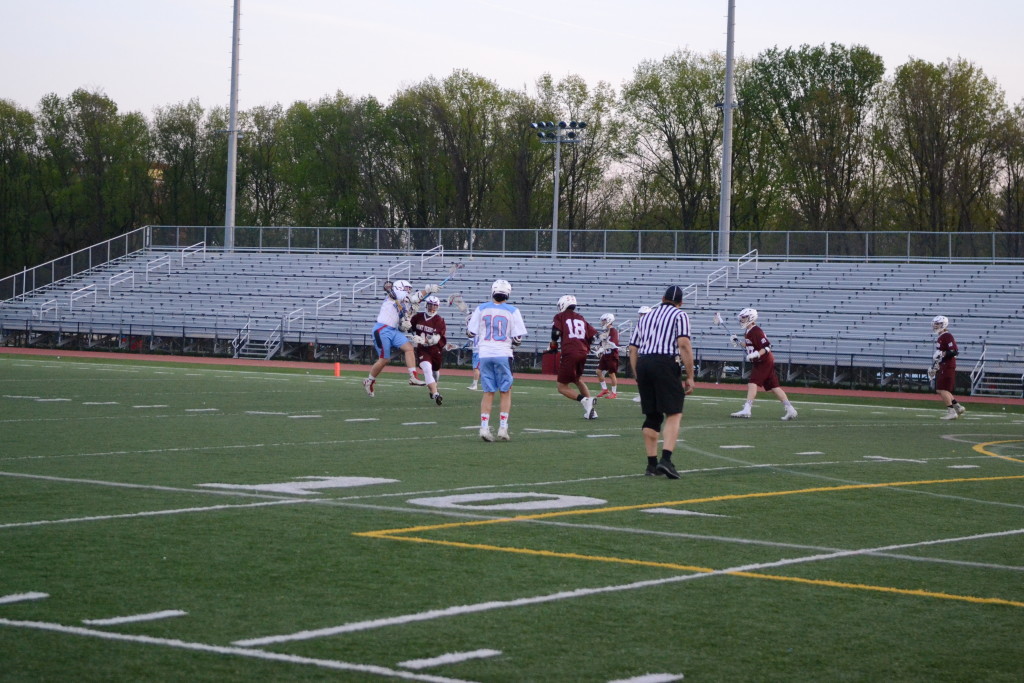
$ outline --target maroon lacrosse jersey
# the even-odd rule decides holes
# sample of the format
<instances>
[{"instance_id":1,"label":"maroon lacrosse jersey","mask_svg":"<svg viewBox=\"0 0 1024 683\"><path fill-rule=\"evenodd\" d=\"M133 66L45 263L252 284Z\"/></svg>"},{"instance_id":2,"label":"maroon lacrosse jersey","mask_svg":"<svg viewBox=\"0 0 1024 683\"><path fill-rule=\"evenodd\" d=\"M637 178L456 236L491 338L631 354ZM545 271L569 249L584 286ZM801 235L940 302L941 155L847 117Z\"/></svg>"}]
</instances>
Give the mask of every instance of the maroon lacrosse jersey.
<instances>
[{"instance_id":1,"label":"maroon lacrosse jersey","mask_svg":"<svg viewBox=\"0 0 1024 683\"><path fill-rule=\"evenodd\" d=\"M770 343L763 331L759 326L755 325L745 333L745 349L748 354L754 351L759 351L765 348L770 354L771 350ZM751 361L755 363L763 361L769 357L767 353L759 359Z\"/></svg>"},{"instance_id":2,"label":"maroon lacrosse jersey","mask_svg":"<svg viewBox=\"0 0 1024 683\"><path fill-rule=\"evenodd\" d=\"M446 323L442 316L437 314L428 318L424 312L417 312L411 319L412 326L410 331L414 334L429 336L435 334L440 335L440 340L435 344L416 345L414 349L418 363L427 359L435 370L440 368L444 349L447 343L446 334Z\"/></svg>"},{"instance_id":3,"label":"maroon lacrosse jersey","mask_svg":"<svg viewBox=\"0 0 1024 683\"><path fill-rule=\"evenodd\" d=\"M562 356L579 357L585 357L589 355L591 342L597 334L597 330L586 321L583 316L573 310L566 310L555 315L553 319L553 328L558 330Z\"/></svg>"},{"instance_id":4,"label":"maroon lacrosse jersey","mask_svg":"<svg viewBox=\"0 0 1024 683\"><path fill-rule=\"evenodd\" d=\"M944 359L946 352L958 351L958 347L952 334L947 330L938 336L935 349L943 353ZM939 360L941 365L950 370L955 370L956 366L956 357L951 357L947 360Z\"/></svg>"}]
</instances>

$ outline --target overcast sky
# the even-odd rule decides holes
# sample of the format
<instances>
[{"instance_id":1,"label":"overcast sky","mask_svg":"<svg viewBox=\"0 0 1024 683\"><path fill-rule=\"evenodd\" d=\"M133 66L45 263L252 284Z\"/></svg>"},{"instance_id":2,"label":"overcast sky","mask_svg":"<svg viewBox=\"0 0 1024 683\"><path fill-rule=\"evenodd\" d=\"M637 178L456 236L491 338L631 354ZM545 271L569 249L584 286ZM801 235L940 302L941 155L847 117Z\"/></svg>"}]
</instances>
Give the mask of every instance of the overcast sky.
<instances>
[{"instance_id":1,"label":"overcast sky","mask_svg":"<svg viewBox=\"0 0 1024 683\"><path fill-rule=\"evenodd\" d=\"M618 89L641 61L661 58L681 47L700 53L725 50L727 0L579 0L575 2L514 2L510 0L242 0L240 108L317 100L340 91L356 98L371 94L386 102L398 91L432 76L443 78L456 69L466 69L505 88L524 89L533 95L536 78L548 72L556 79L578 73L591 86L602 80ZM47 92L66 97L77 88L102 91L124 111L140 111L149 116L156 108L197 98L204 108L228 105L233 0L2 0L0 97L32 110ZM766 48L835 43L864 45L883 57L888 74L911 57L937 62L963 56L1003 87L1010 105L1024 101L1024 3L1019 0L860 0L854 3L825 0L736 0L736 55L751 58Z\"/></svg>"}]
</instances>

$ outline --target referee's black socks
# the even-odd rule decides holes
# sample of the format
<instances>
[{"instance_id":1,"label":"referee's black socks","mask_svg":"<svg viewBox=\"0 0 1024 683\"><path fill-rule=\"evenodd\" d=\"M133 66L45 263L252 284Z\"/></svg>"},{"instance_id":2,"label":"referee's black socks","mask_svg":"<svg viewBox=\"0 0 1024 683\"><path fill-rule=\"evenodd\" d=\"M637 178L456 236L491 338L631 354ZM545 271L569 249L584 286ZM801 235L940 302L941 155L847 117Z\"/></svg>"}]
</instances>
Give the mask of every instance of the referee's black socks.
<instances>
[{"instance_id":1,"label":"referee's black socks","mask_svg":"<svg viewBox=\"0 0 1024 683\"><path fill-rule=\"evenodd\" d=\"M657 466L658 462L658 458L655 456L650 456L647 458L648 462L648 467L650 468L654 468Z\"/></svg>"},{"instance_id":2,"label":"referee's black socks","mask_svg":"<svg viewBox=\"0 0 1024 683\"><path fill-rule=\"evenodd\" d=\"M664 449L663 448L661 457L663 461L667 462L671 462L672 451Z\"/></svg>"}]
</instances>

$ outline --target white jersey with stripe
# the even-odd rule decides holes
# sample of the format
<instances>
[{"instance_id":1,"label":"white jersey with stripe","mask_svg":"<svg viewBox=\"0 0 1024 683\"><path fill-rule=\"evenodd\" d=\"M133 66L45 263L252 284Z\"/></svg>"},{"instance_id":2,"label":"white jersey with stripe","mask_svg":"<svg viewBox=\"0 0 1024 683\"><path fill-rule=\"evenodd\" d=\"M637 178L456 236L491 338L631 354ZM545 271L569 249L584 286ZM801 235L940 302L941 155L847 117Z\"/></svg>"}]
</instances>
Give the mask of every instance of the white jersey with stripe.
<instances>
[{"instance_id":1,"label":"white jersey with stripe","mask_svg":"<svg viewBox=\"0 0 1024 683\"><path fill-rule=\"evenodd\" d=\"M409 293L399 290L395 292L396 297L394 300L389 296L383 301L377 319L377 324L384 324L398 329L402 317L409 309L407 302Z\"/></svg>"},{"instance_id":2,"label":"white jersey with stripe","mask_svg":"<svg viewBox=\"0 0 1024 683\"><path fill-rule=\"evenodd\" d=\"M527 331L522 315L517 308L507 303L492 302L482 304L474 311L467 325L468 331L474 335L477 341L479 358L512 357L512 337L526 337Z\"/></svg>"}]
</instances>

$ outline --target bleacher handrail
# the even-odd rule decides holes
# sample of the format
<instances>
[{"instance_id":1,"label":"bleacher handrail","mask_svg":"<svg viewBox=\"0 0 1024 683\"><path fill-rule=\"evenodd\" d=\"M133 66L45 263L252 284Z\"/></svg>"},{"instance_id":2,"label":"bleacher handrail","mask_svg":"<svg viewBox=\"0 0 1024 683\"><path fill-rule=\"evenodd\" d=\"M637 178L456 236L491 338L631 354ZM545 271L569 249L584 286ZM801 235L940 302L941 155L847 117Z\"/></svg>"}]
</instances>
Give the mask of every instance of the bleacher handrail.
<instances>
[{"instance_id":1,"label":"bleacher handrail","mask_svg":"<svg viewBox=\"0 0 1024 683\"><path fill-rule=\"evenodd\" d=\"M754 270L758 270L758 250L754 249L741 256L737 257L735 269L737 278L740 276L740 269L750 263L754 264Z\"/></svg>"},{"instance_id":2,"label":"bleacher handrail","mask_svg":"<svg viewBox=\"0 0 1024 683\"><path fill-rule=\"evenodd\" d=\"M392 281L396 278L394 276L404 271L411 280L412 264L411 260L406 259L401 261L400 262L389 267L387 274L387 279Z\"/></svg>"},{"instance_id":3,"label":"bleacher handrail","mask_svg":"<svg viewBox=\"0 0 1024 683\"><path fill-rule=\"evenodd\" d=\"M91 296L94 304L97 300L97 296L98 294L95 283L91 283L74 291L69 294L68 310L70 311L74 309L74 303L79 300Z\"/></svg>"},{"instance_id":4,"label":"bleacher handrail","mask_svg":"<svg viewBox=\"0 0 1024 683\"><path fill-rule=\"evenodd\" d=\"M165 266L167 269L167 273L170 274L170 265L171 267L170 255L166 254L150 261L146 265L146 281L149 282L149 277L151 272Z\"/></svg>"},{"instance_id":5,"label":"bleacher handrail","mask_svg":"<svg viewBox=\"0 0 1024 683\"><path fill-rule=\"evenodd\" d=\"M440 267L444 268L444 246L439 244L437 246L427 250L421 254L420 263L420 272L422 273L425 269L426 263L435 258L440 258Z\"/></svg>"},{"instance_id":6,"label":"bleacher handrail","mask_svg":"<svg viewBox=\"0 0 1024 683\"><path fill-rule=\"evenodd\" d=\"M151 226L144 226L107 240L60 257L0 279L0 301L15 299L23 299L27 294L40 288L53 285L116 259L124 258L130 255L149 248L151 243ZM62 268L58 278L58 270L60 264L67 264L67 269ZM79 267L79 261L85 259L84 267ZM123 248L114 248L118 243L123 243ZM48 271L48 277L42 277Z\"/></svg>"},{"instance_id":7,"label":"bleacher handrail","mask_svg":"<svg viewBox=\"0 0 1024 683\"><path fill-rule=\"evenodd\" d=\"M135 282L134 271L132 270L126 270L111 276L108 279L108 284L107 288L108 296L110 296L114 286L130 280L130 289L134 289Z\"/></svg>"},{"instance_id":8,"label":"bleacher handrail","mask_svg":"<svg viewBox=\"0 0 1024 683\"><path fill-rule=\"evenodd\" d=\"M356 300L356 293L372 289L374 297L376 297L376 277L371 276L352 284L352 303L355 304Z\"/></svg>"},{"instance_id":9,"label":"bleacher handrail","mask_svg":"<svg viewBox=\"0 0 1024 683\"><path fill-rule=\"evenodd\" d=\"M729 281L729 266L725 265L717 269L708 275L706 282L706 294L710 299L711 293L711 286L720 280L725 279L725 287L728 287Z\"/></svg>"},{"instance_id":10,"label":"bleacher handrail","mask_svg":"<svg viewBox=\"0 0 1024 683\"><path fill-rule=\"evenodd\" d=\"M342 310L342 298L341 291L336 291L317 300L315 307L315 318L319 321L321 310L333 304L337 303L337 315L340 315Z\"/></svg>"},{"instance_id":11,"label":"bleacher handrail","mask_svg":"<svg viewBox=\"0 0 1024 683\"><path fill-rule=\"evenodd\" d=\"M206 242L199 242L194 244L193 244L186 247L181 250L181 266L184 267L186 259L200 254L205 259L206 247Z\"/></svg>"},{"instance_id":12,"label":"bleacher handrail","mask_svg":"<svg viewBox=\"0 0 1024 683\"><path fill-rule=\"evenodd\" d=\"M984 377L987 351L987 344L983 343L982 350L974 367L970 373L970 395L974 396L983 377Z\"/></svg>"}]
</instances>

